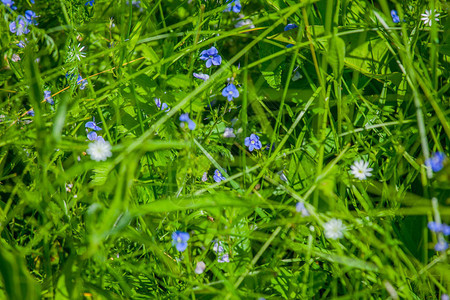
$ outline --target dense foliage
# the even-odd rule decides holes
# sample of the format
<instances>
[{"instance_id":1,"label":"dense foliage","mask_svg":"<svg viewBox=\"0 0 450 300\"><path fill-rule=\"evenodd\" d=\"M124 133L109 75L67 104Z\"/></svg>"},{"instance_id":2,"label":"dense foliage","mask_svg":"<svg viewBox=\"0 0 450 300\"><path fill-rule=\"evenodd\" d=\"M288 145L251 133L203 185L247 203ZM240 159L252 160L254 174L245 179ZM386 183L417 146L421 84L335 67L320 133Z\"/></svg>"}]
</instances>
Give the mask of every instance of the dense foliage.
<instances>
[{"instance_id":1,"label":"dense foliage","mask_svg":"<svg viewBox=\"0 0 450 300\"><path fill-rule=\"evenodd\" d=\"M0 111L0 299L22 299L447 299L450 291L449 253L450 217L450 133L449 116L450 30L449 5L446 1L292 0L148 0L137 1L75 0L1 0Z\"/></svg>"}]
</instances>

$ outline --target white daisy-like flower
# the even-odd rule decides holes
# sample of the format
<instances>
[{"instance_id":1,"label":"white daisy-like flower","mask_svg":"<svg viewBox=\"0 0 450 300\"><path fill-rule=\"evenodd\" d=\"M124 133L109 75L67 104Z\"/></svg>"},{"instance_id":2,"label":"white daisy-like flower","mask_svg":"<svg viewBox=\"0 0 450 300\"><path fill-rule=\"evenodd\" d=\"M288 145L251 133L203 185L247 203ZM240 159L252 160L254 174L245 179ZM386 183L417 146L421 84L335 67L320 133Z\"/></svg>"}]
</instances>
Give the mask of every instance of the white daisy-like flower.
<instances>
[{"instance_id":1,"label":"white daisy-like flower","mask_svg":"<svg viewBox=\"0 0 450 300\"><path fill-rule=\"evenodd\" d=\"M424 23L426 25L430 26L432 25L433 15L431 11L432 10L425 10L425 13L421 14L422 18L421 19ZM438 13L437 14L435 9L434 11L434 17L435 21L439 22L439 18L437 18L441 15Z\"/></svg>"},{"instance_id":2,"label":"white daisy-like flower","mask_svg":"<svg viewBox=\"0 0 450 300\"><path fill-rule=\"evenodd\" d=\"M371 171L374 169L370 168L369 167L369 162L365 162L364 160L359 160L361 161L355 161L353 165L351 167L351 173L357 178L361 180L364 180L371 176L373 176L372 175Z\"/></svg>"},{"instance_id":3,"label":"white daisy-like flower","mask_svg":"<svg viewBox=\"0 0 450 300\"><path fill-rule=\"evenodd\" d=\"M90 155L92 160L99 161L105 161L107 158L112 156L112 152L111 151L112 147L110 143L107 141L102 140L104 139L99 139L89 144L89 146L86 152Z\"/></svg>"},{"instance_id":4,"label":"white daisy-like flower","mask_svg":"<svg viewBox=\"0 0 450 300\"><path fill-rule=\"evenodd\" d=\"M323 225L324 229L325 237L331 239L339 239L344 237L344 232L346 228L345 226L340 219L334 219L334 218L329 221Z\"/></svg>"}]
</instances>

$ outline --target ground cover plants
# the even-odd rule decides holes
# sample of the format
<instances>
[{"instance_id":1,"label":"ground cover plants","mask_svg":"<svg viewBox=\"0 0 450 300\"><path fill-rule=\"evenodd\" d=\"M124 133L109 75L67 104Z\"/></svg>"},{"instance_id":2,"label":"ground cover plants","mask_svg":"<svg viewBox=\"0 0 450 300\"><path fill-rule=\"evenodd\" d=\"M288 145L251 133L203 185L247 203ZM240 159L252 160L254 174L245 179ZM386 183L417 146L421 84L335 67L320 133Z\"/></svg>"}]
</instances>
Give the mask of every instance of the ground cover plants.
<instances>
[{"instance_id":1,"label":"ground cover plants","mask_svg":"<svg viewBox=\"0 0 450 300\"><path fill-rule=\"evenodd\" d=\"M449 4L444 1L292 0L144 0L140 1L72 0L1 0L0 129L0 299L448 299L450 287L449 255L450 214L449 111L450 31Z\"/></svg>"}]
</instances>

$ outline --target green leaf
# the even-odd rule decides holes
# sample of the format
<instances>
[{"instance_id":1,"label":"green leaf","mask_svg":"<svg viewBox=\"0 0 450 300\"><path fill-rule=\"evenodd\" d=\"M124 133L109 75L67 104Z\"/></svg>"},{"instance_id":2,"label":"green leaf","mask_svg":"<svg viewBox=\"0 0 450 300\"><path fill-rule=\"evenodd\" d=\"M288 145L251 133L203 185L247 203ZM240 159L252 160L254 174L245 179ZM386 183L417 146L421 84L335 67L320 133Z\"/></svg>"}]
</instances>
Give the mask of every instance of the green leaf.
<instances>
[{"instance_id":1,"label":"green leaf","mask_svg":"<svg viewBox=\"0 0 450 300\"><path fill-rule=\"evenodd\" d=\"M344 67L345 49L345 42L339 37L335 35L330 39L328 50L328 62L332 68L336 79L340 79L342 75Z\"/></svg>"}]
</instances>

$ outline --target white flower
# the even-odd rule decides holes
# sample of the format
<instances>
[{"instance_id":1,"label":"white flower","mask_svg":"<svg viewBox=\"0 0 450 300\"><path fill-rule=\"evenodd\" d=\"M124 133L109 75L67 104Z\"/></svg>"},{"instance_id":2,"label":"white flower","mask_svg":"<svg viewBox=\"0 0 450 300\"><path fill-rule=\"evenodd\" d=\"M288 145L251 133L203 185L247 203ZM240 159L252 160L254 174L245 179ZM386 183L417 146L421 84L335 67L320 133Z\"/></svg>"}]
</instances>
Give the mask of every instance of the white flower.
<instances>
[{"instance_id":1,"label":"white flower","mask_svg":"<svg viewBox=\"0 0 450 300\"><path fill-rule=\"evenodd\" d=\"M433 16L431 10L425 10L425 13L421 14L422 18L421 19L424 23L426 25L431 26L432 24L432 20ZM440 14L435 12L437 11L435 9L434 12L435 21L439 22L439 18L438 18Z\"/></svg>"},{"instance_id":2,"label":"white flower","mask_svg":"<svg viewBox=\"0 0 450 300\"><path fill-rule=\"evenodd\" d=\"M225 128L225 130L223 136L225 138L233 138L237 136L233 133L233 128Z\"/></svg>"},{"instance_id":3,"label":"white flower","mask_svg":"<svg viewBox=\"0 0 450 300\"><path fill-rule=\"evenodd\" d=\"M101 140L97 140L91 143L90 143L88 148L86 152L90 155L92 160L99 161L105 161L107 158L112 156L111 149L111 144L107 141Z\"/></svg>"},{"instance_id":4,"label":"white flower","mask_svg":"<svg viewBox=\"0 0 450 300\"><path fill-rule=\"evenodd\" d=\"M198 274L202 274L204 271L206 267L206 265L203 261L199 261L201 262L198 262L195 269L195 273Z\"/></svg>"},{"instance_id":5,"label":"white flower","mask_svg":"<svg viewBox=\"0 0 450 300\"><path fill-rule=\"evenodd\" d=\"M335 239L339 239L343 237L344 236L345 226L340 219L334 219L334 218L329 221L323 225L324 227L324 231L326 238Z\"/></svg>"},{"instance_id":6,"label":"white flower","mask_svg":"<svg viewBox=\"0 0 450 300\"><path fill-rule=\"evenodd\" d=\"M359 161L355 161L353 165L351 167L351 173L357 178L361 180L365 180L368 177L372 176L371 172L373 169L368 167L369 165L369 163L364 161L365 160L361 160Z\"/></svg>"}]
</instances>

